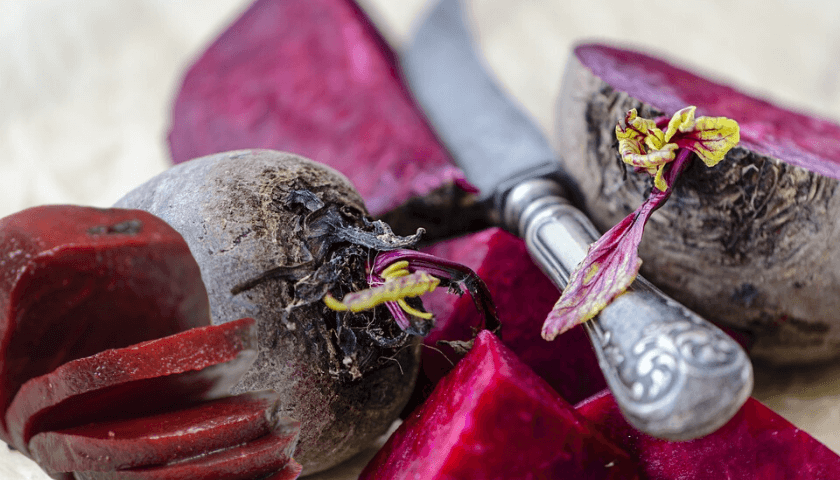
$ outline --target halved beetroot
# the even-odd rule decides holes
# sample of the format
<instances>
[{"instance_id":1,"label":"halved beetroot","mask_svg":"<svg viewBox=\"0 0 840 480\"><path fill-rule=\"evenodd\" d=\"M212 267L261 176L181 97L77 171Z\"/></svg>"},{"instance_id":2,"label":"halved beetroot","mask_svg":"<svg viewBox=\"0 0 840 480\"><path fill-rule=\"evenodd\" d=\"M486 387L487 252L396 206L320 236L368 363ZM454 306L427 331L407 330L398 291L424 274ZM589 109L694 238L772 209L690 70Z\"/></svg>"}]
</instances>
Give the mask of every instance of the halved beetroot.
<instances>
[{"instance_id":1,"label":"halved beetroot","mask_svg":"<svg viewBox=\"0 0 840 480\"><path fill-rule=\"evenodd\" d=\"M540 334L542 324L559 296L559 291L532 261L522 240L498 228L492 228L482 232L439 243L427 248L426 252L467 265L485 281L496 305L498 315L503 324L502 337L504 344L569 402L576 403L603 389L606 385L593 350L581 326L549 342L544 340ZM423 341L432 348L423 349L421 388L432 386L453 368L451 363L461 358L450 347L436 344L440 340L469 340L473 335L472 327L481 324L481 319L469 296L436 295L424 297L424 306L436 315L436 326ZM415 393L415 402L424 398L422 391Z\"/></svg>"},{"instance_id":2,"label":"halved beetroot","mask_svg":"<svg viewBox=\"0 0 840 480\"><path fill-rule=\"evenodd\" d=\"M753 398L749 399L730 421L714 433L702 438L685 442L670 442L644 435L626 423L609 391L605 390L578 405L576 409L608 438L627 450L638 460L643 477L652 480L666 480L689 479L695 480L744 479L829 480L840 479L840 457L809 435L796 427Z\"/></svg>"},{"instance_id":3,"label":"halved beetroot","mask_svg":"<svg viewBox=\"0 0 840 480\"><path fill-rule=\"evenodd\" d=\"M109 348L120 348L210 323L207 295L198 267L181 235L160 219L144 211L70 206L44 206L27 209L0 220L0 412L4 412L23 382L48 373L68 361L92 355ZM5 418L0 419L0 438L8 442Z\"/></svg>"},{"instance_id":4,"label":"halved beetroot","mask_svg":"<svg viewBox=\"0 0 840 480\"><path fill-rule=\"evenodd\" d=\"M285 419L277 415L277 393L268 391L249 393L215 400L184 408L142 417L89 424L64 430L39 433L29 441L29 449L33 458L46 472L100 471L122 469L167 463L173 460L241 444L253 440L281 427Z\"/></svg>"},{"instance_id":5,"label":"halved beetroot","mask_svg":"<svg viewBox=\"0 0 840 480\"><path fill-rule=\"evenodd\" d=\"M369 211L376 216L410 198L463 178L462 172L454 166L401 81L393 53L361 9L352 0L259 0L216 40L187 73L173 109L173 126L168 140L175 164L214 153L249 148L271 149L292 152L326 164L347 175L365 199Z\"/></svg>"},{"instance_id":6,"label":"halved beetroot","mask_svg":"<svg viewBox=\"0 0 840 480\"><path fill-rule=\"evenodd\" d=\"M527 367L489 331L481 331L476 339L474 347L438 385L427 401L401 425L361 474L360 479L492 479L537 478L554 479L579 478L594 479L603 478L626 479L635 478L635 465L628 455L602 436L543 380Z\"/></svg>"},{"instance_id":7,"label":"halved beetroot","mask_svg":"<svg viewBox=\"0 0 840 480\"><path fill-rule=\"evenodd\" d=\"M145 342L122 349L110 350L66 363L52 372L32 379L22 386L6 413L6 418L12 445L28 455L28 442L37 433L72 428L90 423L130 418L157 413L227 395L230 388L250 366L256 357L255 321L247 318L219 325L197 328L156 340Z\"/></svg>"},{"instance_id":8,"label":"halved beetroot","mask_svg":"<svg viewBox=\"0 0 840 480\"><path fill-rule=\"evenodd\" d=\"M294 422L286 428L238 446L199 455L158 466L108 471L96 471L74 472L78 480L250 480L281 471L292 461L291 456L297 444L300 423ZM290 472L296 470L293 462Z\"/></svg>"}]
</instances>

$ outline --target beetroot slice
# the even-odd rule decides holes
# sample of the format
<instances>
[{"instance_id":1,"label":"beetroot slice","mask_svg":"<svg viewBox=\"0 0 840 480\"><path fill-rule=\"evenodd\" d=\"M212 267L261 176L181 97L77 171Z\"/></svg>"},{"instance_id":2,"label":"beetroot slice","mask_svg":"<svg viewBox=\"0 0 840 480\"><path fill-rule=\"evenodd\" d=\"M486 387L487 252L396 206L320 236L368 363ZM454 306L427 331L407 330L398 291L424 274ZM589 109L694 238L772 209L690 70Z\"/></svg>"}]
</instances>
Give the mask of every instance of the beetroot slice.
<instances>
[{"instance_id":1,"label":"beetroot slice","mask_svg":"<svg viewBox=\"0 0 840 480\"><path fill-rule=\"evenodd\" d=\"M492 228L482 232L436 244L426 249L426 252L467 265L485 281L496 305L498 316L503 321L502 336L504 344L569 402L576 403L603 389L606 385L593 350L581 326L549 342L545 341L540 334L542 324L560 294L557 289L532 261L522 240L498 228ZM435 343L440 340L469 340L473 334L471 328L480 324L481 320L469 296L437 295L424 298L424 306L436 315L436 326L423 342L432 347L423 350L422 375L414 401L425 399L421 389L435 385L453 366L446 358L456 361L459 357L450 347Z\"/></svg>"},{"instance_id":2,"label":"beetroot slice","mask_svg":"<svg viewBox=\"0 0 840 480\"><path fill-rule=\"evenodd\" d=\"M739 479L840 480L840 458L825 446L753 398L749 399L730 421L714 433L702 438L685 442L670 442L645 435L626 423L609 391L605 390L578 405L576 409L606 436L638 458L643 476L651 480L673 480L680 479L717 480L722 478Z\"/></svg>"},{"instance_id":3,"label":"beetroot slice","mask_svg":"<svg viewBox=\"0 0 840 480\"><path fill-rule=\"evenodd\" d=\"M169 335L191 328L210 324L207 295L198 267L181 235L160 219L144 211L66 206L45 206L27 209L0 220L0 413L4 413L21 385L30 379L50 372L65 362L94 354L109 348L118 348ZM0 415L0 438L8 442L4 415Z\"/></svg>"},{"instance_id":4,"label":"beetroot slice","mask_svg":"<svg viewBox=\"0 0 840 480\"><path fill-rule=\"evenodd\" d=\"M625 50L599 44L583 44L574 49L577 59L597 76L615 88L656 107L669 115L688 105L697 105L697 115L725 116L736 120L740 126L741 146L823 175L840 179L840 125L784 109L730 87L696 75L662 60L629 50Z\"/></svg>"},{"instance_id":5,"label":"beetroot slice","mask_svg":"<svg viewBox=\"0 0 840 480\"><path fill-rule=\"evenodd\" d=\"M281 420L276 414L277 393L272 392L252 392L237 396L223 398L181 409L144 417L90 424L60 431L43 432L34 436L28 444L33 458L46 472L98 471L122 469L166 463L173 460L241 444L265 435L280 427L276 424Z\"/></svg>"},{"instance_id":6,"label":"beetroot slice","mask_svg":"<svg viewBox=\"0 0 840 480\"><path fill-rule=\"evenodd\" d=\"M29 440L38 433L75 427L94 422L123 419L152 414L227 395L230 388L250 366L256 356L255 321L247 318L219 325L198 328L160 339L141 343L124 349L110 350L66 363L49 374L34 378L23 385L6 413L9 434L14 447L27 454Z\"/></svg>"},{"instance_id":7,"label":"beetroot slice","mask_svg":"<svg viewBox=\"0 0 840 480\"><path fill-rule=\"evenodd\" d=\"M628 455L605 439L565 401L525 365L489 331L481 331L476 339L474 347L438 385L427 401L400 426L361 474L360 479L466 479L539 478L552 479L581 478L592 479L605 478L626 479L635 478L635 466Z\"/></svg>"},{"instance_id":8,"label":"beetroot slice","mask_svg":"<svg viewBox=\"0 0 840 480\"><path fill-rule=\"evenodd\" d=\"M82 480L222 480L251 480L282 469L291 462L291 455L296 447L299 430L299 423L291 421L286 428L241 445L159 466L110 471L97 471L75 472L77 479Z\"/></svg>"},{"instance_id":9,"label":"beetroot slice","mask_svg":"<svg viewBox=\"0 0 840 480\"><path fill-rule=\"evenodd\" d=\"M174 105L172 129L169 138L173 161L178 163L209 154L247 148L262 148L292 152L334 167L348 177L363 196L370 213L377 215L417 195L454 181L463 182L463 173L453 165L444 148L440 145L401 81L393 53L361 9L350 0L259 0L220 37L189 70Z\"/></svg>"}]
</instances>

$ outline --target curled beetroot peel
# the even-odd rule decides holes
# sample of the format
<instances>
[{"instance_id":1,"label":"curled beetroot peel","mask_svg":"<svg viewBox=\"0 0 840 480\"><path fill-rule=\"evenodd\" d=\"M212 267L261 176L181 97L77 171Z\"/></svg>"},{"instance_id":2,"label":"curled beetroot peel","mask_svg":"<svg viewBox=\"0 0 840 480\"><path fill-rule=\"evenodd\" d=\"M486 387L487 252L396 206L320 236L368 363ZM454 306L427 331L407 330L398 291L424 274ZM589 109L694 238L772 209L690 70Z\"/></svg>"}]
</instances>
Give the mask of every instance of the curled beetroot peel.
<instances>
[{"instance_id":1,"label":"curled beetroot peel","mask_svg":"<svg viewBox=\"0 0 840 480\"><path fill-rule=\"evenodd\" d=\"M98 422L64 430L39 433L30 440L29 449L33 457L47 472L103 471L161 464L174 460L241 444L265 435L277 428L282 421L275 413L277 396L274 392L254 392L232 397L227 397L184 408L142 417L106 422Z\"/></svg>"},{"instance_id":2,"label":"curled beetroot peel","mask_svg":"<svg viewBox=\"0 0 840 480\"><path fill-rule=\"evenodd\" d=\"M167 337L116 350L107 350L98 354L68 362L50 373L30 380L22 386L6 413L12 446L29 455L28 442L37 433L75 427L87 423L148 415L227 395L230 388L252 364L256 356L255 324L253 319L247 318L220 325L197 328Z\"/></svg>"},{"instance_id":3,"label":"curled beetroot peel","mask_svg":"<svg viewBox=\"0 0 840 480\"><path fill-rule=\"evenodd\" d=\"M361 474L360 479L517 479L539 478L552 479L578 478L595 479L602 478L635 479L635 465L627 454L600 435L565 401L525 365L492 334L486 330L479 333L473 348L438 385L428 400L401 425Z\"/></svg>"},{"instance_id":4,"label":"curled beetroot peel","mask_svg":"<svg viewBox=\"0 0 840 480\"><path fill-rule=\"evenodd\" d=\"M23 382L47 373L68 361L94 354L109 348L119 348L210 323L207 295L199 270L180 234L155 216L139 210L107 209L61 205L31 208L0 219L0 412L4 412ZM5 418L0 420L0 438L8 442Z\"/></svg>"},{"instance_id":5,"label":"curled beetroot peel","mask_svg":"<svg viewBox=\"0 0 840 480\"><path fill-rule=\"evenodd\" d=\"M328 165L347 175L365 199L368 208L375 216L407 200L453 181L463 181L463 174L451 162L402 83L391 50L358 6L347 0L260 0L250 7L188 70L174 106L172 130L169 137L172 156L175 164L217 152L249 148L271 149L292 152Z\"/></svg>"},{"instance_id":6,"label":"curled beetroot peel","mask_svg":"<svg viewBox=\"0 0 840 480\"><path fill-rule=\"evenodd\" d=\"M577 405L576 409L609 439L625 449L639 461L639 468L644 478L652 480L666 480L689 479L695 480L746 479L829 480L840 479L840 458L826 447L751 397L736 415L715 433L699 439L685 442L671 442L651 437L637 431L624 420L611 394L606 390Z\"/></svg>"}]
</instances>

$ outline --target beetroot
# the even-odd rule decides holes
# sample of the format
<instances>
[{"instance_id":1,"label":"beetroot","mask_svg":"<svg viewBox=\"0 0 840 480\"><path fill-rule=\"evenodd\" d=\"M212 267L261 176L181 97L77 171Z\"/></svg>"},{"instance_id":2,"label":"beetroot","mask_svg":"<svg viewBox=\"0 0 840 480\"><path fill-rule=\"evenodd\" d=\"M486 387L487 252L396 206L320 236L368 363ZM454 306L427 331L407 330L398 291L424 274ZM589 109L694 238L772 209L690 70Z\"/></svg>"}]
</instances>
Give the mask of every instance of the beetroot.
<instances>
[{"instance_id":1,"label":"beetroot","mask_svg":"<svg viewBox=\"0 0 840 480\"><path fill-rule=\"evenodd\" d=\"M282 472L291 461L291 455L296 445L299 426L295 424L290 428L269 434L244 444L213 452L200 454L188 459L183 459L163 465L123 470L75 472L76 478L82 480L251 480L280 470ZM297 468L293 462L290 471Z\"/></svg>"},{"instance_id":2,"label":"beetroot","mask_svg":"<svg viewBox=\"0 0 840 480\"><path fill-rule=\"evenodd\" d=\"M331 166L348 176L360 192L372 214L379 214L411 198L463 177L433 134L400 79L393 54L363 12L350 0L259 0L242 15L189 69L174 105L172 130L169 137L173 161L177 163L214 153L245 148L261 148L293 152Z\"/></svg>"},{"instance_id":3,"label":"beetroot","mask_svg":"<svg viewBox=\"0 0 840 480\"><path fill-rule=\"evenodd\" d=\"M502 334L503 343L569 402L576 403L603 389L606 385L593 350L581 326L548 343L540 335L541 325L559 295L558 290L532 261L522 240L498 228L492 228L482 232L436 244L426 249L428 253L460 262L471 268L485 281L495 303L499 317L503 321ZM449 346L436 344L440 340L468 340L473 337L472 327L481 323L479 315L469 297L438 296L426 296L423 304L436 314L436 326L423 341L432 348L423 349L421 371L425 378L419 381L422 390L424 381L433 385L452 368L452 363L460 358Z\"/></svg>"},{"instance_id":4,"label":"beetroot","mask_svg":"<svg viewBox=\"0 0 840 480\"><path fill-rule=\"evenodd\" d=\"M659 480L694 479L698 480L737 479L774 479L805 480L816 479L827 480L840 478L840 458L826 447L751 397L731 420L713 434L688 442L670 442L645 435L627 424L609 392L604 391L577 406L577 410L608 438L625 449L638 459L644 479Z\"/></svg>"},{"instance_id":5,"label":"beetroot","mask_svg":"<svg viewBox=\"0 0 840 480\"><path fill-rule=\"evenodd\" d=\"M192 406L143 417L93 423L64 430L39 433L30 440L29 448L33 458L47 472L99 471L121 469L165 463L173 460L237 445L253 440L281 427L285 419L276 417L277 395L273 392L254 392L220 399Z\"/></svg>"},{"instance_id":6,"label":"beetroot","mask_svg":"<svg viewBox=\"0 0 840 480\"><path fill-rule=\"evenodd\" d=\"M290 459L286 466L277 472L265 477L260 480L294 480L299 477L302 471L303 467L292 459Z\"/></svg>"},{"instance_id":7,"label":"beetroot","mask_svg":"<svg viewBox=\"0 0 840 480\"><path fill-rule=\"evenodd\" d=\"M37 433L74 427L88 423L147 415L226 395L231 387L251 365L256 356L255 322L247 318L220 325L197 328L167 337L142 343L122 349L104 351L98 354L68 362L50 373L30 380L22 386L5 414L12 445L28 455L28 441Z\"/></svg>"},{"instance_id":8,"label":"beetroot","mask_svg":"<svg viewBox=\"0 0 840 480\"><path fill-rule=\"evenodd\" d=\"M360 479L487 479L634 478L635 466L627 454L605 439L565 401L525 365L493 335L486 330L479 333L473 348L439 384L426 402L401 425L361 474Z\"/></svg>"},{"instance_id":9,"label":"beetroot","mask_svg":"<svg viewBox=\"0 0 840 480\"><path fill-rule=\"evenodd\" d=\"M161 220L143 211L69 206L44 206L27 209L0 220L0 412L4 412L22 384L32 378L48 373L65 362L94 354L109 348L119 348L210 323L207 295L198 268L181 236ZM7 441L5 417L0 422L0 438Z\"/></svg>"},{"instance_id":10,"label":"beetroot","mask_svg":"<svg viewBox=\"0 0 840 480\"><path fill-rule=\"evenodd\" d=\"M651 217L640 245L641 273L671 296L708 319L748 332L756 338L750 355L769 362L793 364L827 360L840 355L840 322L836 313L840 307L840 250L833 238L840 224L840 125L787 110L648 55L598 44L578 45L567 66L557 110L557 136L562 165L581 194L582 206L599 229L606 232L641 205L653 187L651 178L616 160L616 125L624 125L627 112L635 108L641 118L664 120L688 105L696 106L696 116L727 116L740 124L740 142L714 168L706 168L697 160L690 163L673 186L672 198Z\"/></svg>"}]
</instances>

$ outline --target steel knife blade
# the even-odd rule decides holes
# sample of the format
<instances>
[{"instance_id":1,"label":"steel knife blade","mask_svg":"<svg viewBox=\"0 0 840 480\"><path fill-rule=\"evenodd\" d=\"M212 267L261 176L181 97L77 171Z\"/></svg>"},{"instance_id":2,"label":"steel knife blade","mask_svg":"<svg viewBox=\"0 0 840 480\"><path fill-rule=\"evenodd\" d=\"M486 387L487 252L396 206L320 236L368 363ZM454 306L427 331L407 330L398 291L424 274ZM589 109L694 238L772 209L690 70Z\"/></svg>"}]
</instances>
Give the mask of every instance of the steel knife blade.
<instances>
[{"instance_id":1,"label":"steel knife blade","mask_svg":"<svg viewBox=\"0 0 840 480\"><path fill-rule=\"evenodd\" d=\"M401 68L409 86L440 138L485 201L492 204L500 224L523 238L532 257L559 288L565 287L571 270L585 257L588 246L601 235L583 213L569 203L559 163L547 140L521 108L502 91L476 54L459 0L441 0L429 13L401 55ZM638 277L628 292L620 296L585 326L608 384L625 418L638 429L656 437L686 441L712 432L729 420L749 397L753 384L752 364L743 349L724 332Z\"/></svg>"}]
</instances>

